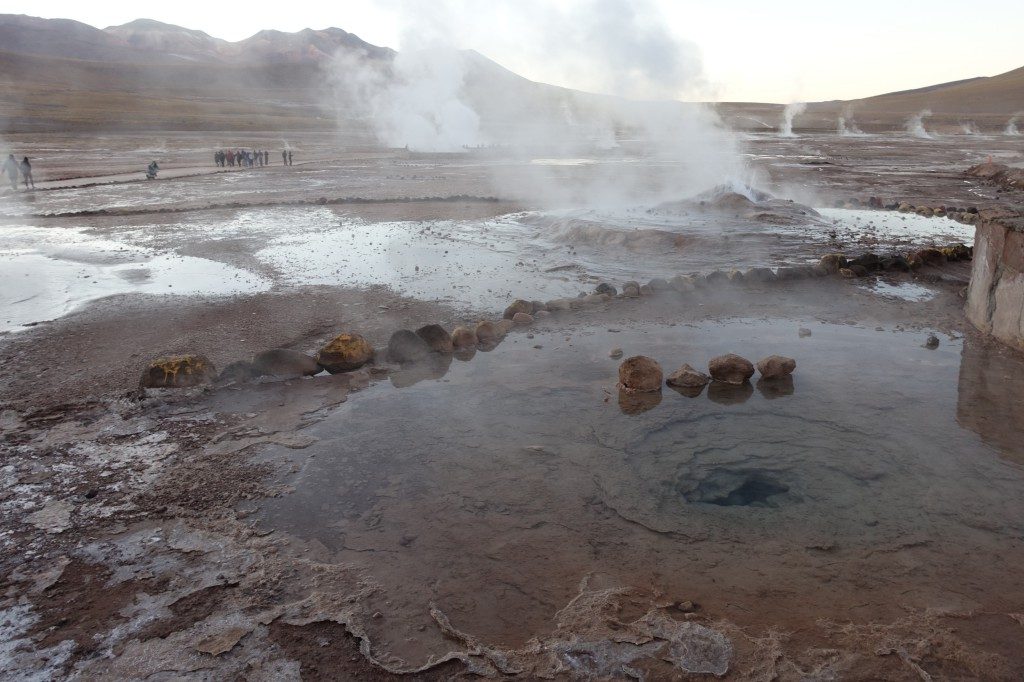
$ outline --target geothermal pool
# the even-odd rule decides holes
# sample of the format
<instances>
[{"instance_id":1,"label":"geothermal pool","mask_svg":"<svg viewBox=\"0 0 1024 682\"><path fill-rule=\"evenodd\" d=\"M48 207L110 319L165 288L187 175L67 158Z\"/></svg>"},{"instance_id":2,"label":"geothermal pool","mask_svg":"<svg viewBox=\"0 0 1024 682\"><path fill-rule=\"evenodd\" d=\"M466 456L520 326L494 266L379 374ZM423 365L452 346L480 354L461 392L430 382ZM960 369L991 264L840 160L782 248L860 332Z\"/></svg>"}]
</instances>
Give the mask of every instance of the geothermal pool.
<instances>
[{"instance_id":1,"label":"geothermal pool","mask_svg":"<svg viewBox=\"0 0 1024 682\"><path fill-rule=\"evenodd\" d=\"M736 629L770 623L781 630L828 629L830 620L888 622L927 609L952 612L1004 610L1021 594L1024 527L1023 421L990 424L976 418L996 396L992 375L1024 372L1020 358L977 358L986 352L946 336L936 351L921 347L926 333L787 320L736 320L686 325L643 324L620 330L590 327L512 335L494 351L435 365L424 371L406 369L358 394L301 435L316 441L303 451L274 448L262 455L267 461L294 463L288 494L258 503L258 527L291 536L293 551L365 570L380 589L356 621L369 632L372 652L396 665L417 666L454 648L430 614L434 607L460 632L518 659L534 637L580 674L610 674L642 654L636 646L617 644L614 630L565 650L554 646L562 610L596 584L641 588L653 609L693 601L711 629L742 642ZM638 401L615 390L617 362L607 357L611 348L652 356L669 372L685 362L702 369L713 355L732 351L753 359L779 352L798 359L793 382L710 387L694 397L671 390ZM609 617L599 599L586 617L599 624ZM729 652L717 649L719 664Z\"/></svg>"}]
</instances>

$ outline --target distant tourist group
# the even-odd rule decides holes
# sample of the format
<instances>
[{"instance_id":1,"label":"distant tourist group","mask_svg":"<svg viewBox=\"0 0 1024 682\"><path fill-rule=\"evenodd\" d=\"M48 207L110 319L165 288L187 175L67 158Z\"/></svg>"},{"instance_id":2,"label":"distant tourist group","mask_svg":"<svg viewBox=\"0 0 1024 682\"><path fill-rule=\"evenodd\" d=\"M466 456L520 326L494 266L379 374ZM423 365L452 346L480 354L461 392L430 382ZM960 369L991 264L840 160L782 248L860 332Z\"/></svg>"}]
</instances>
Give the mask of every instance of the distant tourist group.
<instances>
[{"instance_id":1,"label":"distant tourist group","mask_svg":"<svg viewBox=\"0 0 1024 682\"><path fill-rule=\"evenodd\" d=\"M31 188L35 188L34 181L32 177L32 168L27 156L19 163L16 159L13 154L9 154L7 158L0 168L0 175L6 175L10 183L12 190L17 190L18 184L19 174L23 181L25 189Z\"/></svg>"},{"instance_id":2,"label":"distant tourist group","mask_svg":"<svg viewBox=\"0 0 1024 682\"><path fill-rule=\"evenodd\" d=\"M229 150L215 151L214 155L215 165L219 167L262 167L270 164L270 153L265 150ZM292 165L292 152L285 149L282 153L282 164L288 166Z\"/></svg>"}]
</instances>

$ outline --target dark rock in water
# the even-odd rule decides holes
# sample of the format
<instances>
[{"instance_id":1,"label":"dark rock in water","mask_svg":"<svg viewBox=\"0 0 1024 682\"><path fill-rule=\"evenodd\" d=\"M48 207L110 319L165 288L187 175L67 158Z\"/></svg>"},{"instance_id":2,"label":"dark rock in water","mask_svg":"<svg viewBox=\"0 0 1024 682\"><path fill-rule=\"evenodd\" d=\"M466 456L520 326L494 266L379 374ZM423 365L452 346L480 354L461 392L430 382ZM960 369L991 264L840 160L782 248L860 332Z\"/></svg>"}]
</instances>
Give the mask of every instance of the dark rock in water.
<instances>
[{"instance_id":1,"label":"dark rock in water","mask_svg":"<svg viewBox=\"0 0 1024 682\"><path fill-rule=\"evenodd\" d=\"M662 278L652 278L648 284L651 290L656 291L665 291L671 288L668 281Z\"/></svg>"},{"instance_id":2,"label":"dark rock in water","mask_svg":"<svg viewBox=\"0 0 1024 682\"><path fill-rule=\"evenodd\" d=\"M421 360L405 364L399 369L390 373L389 378L392 384L398 388L408 387L426 380L438 380L445 376L452 362L452 355L433 353Z\"/></svg>"},{"instance_id":3,"label":"dark rock in water","mask_svg":"<svg viewBox=\"0 0 1024 682\"><path fill-rule=\"evenodd\" d=\"M630 281L623 284L622 296L629 298L635 298L641 295L639 282Z\"/></svg>"},{"instance_id":4,"label":"dark rock in water","mask_svg":"<svg viewBox=\"0 0 1024 682\"><path fill-rule=\"evenodd\" d=\"M426 342L414 332L410 330L403 329L393 333L388 342L387 353L388 360L400 363L407 363L425 359L431 352L431 348Z\"/></svg>"},{"instance_id":5,"label":"dark rock in water","mask_svg":"<svg viewBox=\"0 0 1024 682\"><path fill-rule=\"evenodd\" d=\"M640 286L640 292L641 296L650 296L654 294L655 290L651 288L649 284L644 284Z\"/></svg>"},{"instance_id":6,"label":"dark rock in water","mask_svg":"<svg viewBox=\"0 0 1024 682\"><path fill-rule=\"evenodd\" d=\"M515 326L529 326L533 324L534 320L533 316L529 314L518 312L512 319L512 321Z\"/></svg>"},{"instance_id":7,"label":"dark rock in water","mask_svg":"<svg viewBox=\"0 0 1024 682\"><path fill-rule=\"evenodd\" d=\"M685 397L692 398L699 397L703 392L705 387L704 385L698 386L683 386L669 385L670 388L677 393Z\"/></svg>"},{"instance_id":8,"label":"dark rock in water","mask_svg":"<svg viewBox=\"0 0 1024 682\"><path fill-rule=\"evenodd\" d=\"M689 275L685 276L677 275L669 280L669 286L674 290L680 293L687 293L696 289L696 282L694 277Z\"/></svg>"},{"instance_id":9,"label":"dark rock in water","mask_svg":"<svg viewBox=\"0 0 1024 682\"><path fill-rule=\"evenodd\" d=\"M711 381L709 376L697 370L688 364L684 364L678 369L667 377L666 384L673 387L696 388L703 387Z\"/></svg>"},{"instance_id":10,"label":"dark rock in water","mask_svg":"<svg viewBox=\"0 0 1024 682\"><path fill-rule=\"evenodd\" d=\"M226 366L218 375L218 382L223 383L245 383L256 379L263 374L251 363L244 361L235 361Z\"/></svg>"},{"instance_id":11,"label":"dark rock in water","mask_svg":"<svg viewBox=\"0 0 1024 682\"><path fill-rule=\"evenodd\" d=\"M821 257L818 266L829 274L837 274L840 269L847 267L847 259L841 254L828 254Z\"/></svg>"},{"instance_id":12,"label":"dark rock in water","mask_svg":"<svg viewBox=\"0 0 1024 682\"><path fill-rule=\"evenodd\" d=\"M812 330L806 328L798 328L798 336L801 338L809 337L812 336Z\"/></svg>"},{"instance_id":13,"label":"dark rock in water","mask_svg":"<svg viewBox=\"0 0 1024 682\"><path fill-rule=\"evenodd\" d=\"M716 382L722 382L737 385L747 382L754 373L754 367L751 362L740 356L733 354L727 354L710 359L709 365L709 373Z\"/></svg>"},{"instance_id":14,"label":"dark rock in water","mask_svg":"<svg viewBox=\"0 0 1024 682\"><path fill-rule=\"evenodd\" d=\"M623 361L620 365L618 373L619 377L619 388L624 391L632 393L638 393L657 392L661 390L663 378L663 371L659 364L651 358L644 356L634 356Z\"/></svg>"},{"instance_id":15,"label":"dark rock in water","mask_svg":"<svg viewBox=\"0 0 1024 682\"><path fill-rule=\"evenodd\" d=\"M968 247L961 243L942 248L941 251L948 261L970 260L972 257L972 250Z\"/></svg>"},{"instance_id":16,"label":"dark rock in water","mask_svg":"<svg viewBox=\"0 0 1024 682\"><path fill-rule=\"evenodd\" d=\"M773 355L760 360L757 364L757 369L763 378L768 379L779 379L791 375L796 367L796 362L794 359L778 355Z\"/></svg>"},{"instance_id":17,"label":"dark rock in water","mask_svg":"<svg viewBox=\"0 0 1024 682\"><path fill-rule=\"evenodd\" d=\"M896 255L882 260L881 265L884 270L895 270L905 272L909 272L911 268L907 259L902 256Z\"/></svg>"},{"instance_id":18,"label":"dark rock in water","mask_svg":"<svg viewBox=\"0 0 1024 682\"><path fill-rule=\"evenodd\" d=\"M430 324L422 327L416 330L416 335L422 339L434 353L449 354L453 352L453 344L452 337L442 326L435 324Z\"/></svg>"},{"instance_id":19,"label":"dark rock in water","mask_svg":"<svg viewBox=\"0 0 1024 682\"><path fill-rule=\"evenodd\" d=\"M538 312L546 310L546 306L544 302L535 300L531 302L532 307L532 311L530 314L536 315Z\"/></svg>"},{"instance_id":20,"label":"dark rock in water","mask_svg":"<svg viewBox=\"0 0 1024 682\"><path fill-rule=\"evenodd\" d=\"M496 344L500 339L500 335L493 323L486 321L481 321L476 324L475 331L476 338L479 345L485 345Z\"/></svg>"},{"instance_id":21,"label":"dark rock in water","mask_svg":"<svg viewBox=\"0 0 1024 682\"><path fill-rule=\"evenodd\" d=\"M933 350L938 348L940 344L939 339L934 335L929 335L923 347Z\"/></svg>"},{"instance_id":22,"label":"dark rock in water","mask_svg":"<svg viewBox=\"0 0 1024 682\"><path fill-rule=\"evenodd\" d=\"M322 371L315 358L301 352L287 349L273 349L254 355L252 362L254 368L260 375L281 377L312 376Z\"/></svg>"},{"instance_id":23,"label":"dark rock in water","mask_svg":"<svg viewBox=\"0 0 1024 682\"><path fill-rule=\"evenodd\" d=\"M911 255L915 257L925 265L937 266L945 264L947 260L946 256L939 249L931 248L927 248L916 251Z\"/></svg>"},{"instance_id":24,"label":"dark rock in water","mask_svg":"<svg viewBox=\"0 0 1024 682\"><path fill-rule=\"evenodd\" d=\"M503 316L504 319L512 319L516 313L521 313L532 314L533 310L533 304L529 301L521 299L517 299L505 309Z\"/></svg>"},{"instance_id":25,"label":"dark rock in water","mask_svg":"<svg viewBox=\"0 0 1024 682\"><path fill-rule=\"evenodd\" d=\"M778 379L768 379L762 378L758 380L756 387L759 393L766 399L775 399L793 395L795 391L793 376L786 376Z\"/></svg>"},{"instance_id":26,"label":"dark rock in water","mask_svg":"<svg viewBox=\"0 0 1024 682\"><path fill-rule=\"evenodd\" d=\"M838 272L839 276L845 279L854 279L858 277L857 273L853 269L847 268L841 268Z\"/></svg>"},{"instance_id":27,"label":"dark rock in water","mask_svg":"<svg viewBox=\"0 0 1024 682\"><path fill-rule=\"evenodd\" d=\"M614 297L618 293L615 287L610 284L602 282L595 289L595 293L600 294L607 294Z\"/></svg>"},{"instance_id":28,"label":"dark rock in water","mask_svg":"<svg viewBox=\"0 0 1024 682\"><path fill-rule=\"evenodd\" d=\"M477 351L475 345L461 348L456 348L452 356L457 360L464 362L467 362L471 360L475 357Z\"/></svg>"},{"instance_id":29,"label":"dark rock in water","mask_svg":"<svg viewBox=\"0 0 1024 682\"><path fill-rule=\"evenodd\" d=\"M713 402L723 405L732 405L741 404L747 401L754 394L754 387L748 382L737 384L724 383L715 381L711 383L708 388L708 398Z\"/></svg>"},{"instance_id":30,"label":"dark rock in water","mask_svg":"<svg viewBox=\"0 0 1024 682\"><path fill-rule=\"evenodd\" d=\"M850 261L849 262L852 270L856 265L862 267L867 271L875 271L881 269L882 265L882 259L876 254L868 252L857 257Z\"/></svg>"},{"instance_id":31,"label":"dark rock in water","mask_svg":"<svg viewBox=\"0 0 1024 682\"><path fill-rule=\"evenodd\" d=\"M660 392L656 392L636 393L620 389L619 392L618 401L621 412L628 415L636 415L653 409L659 405L662 400L662 396Z\"/></svg>"},{"instance_id":32,"label":"dark rock in water","mask_svg":"<svg viewBox=\"0 0 1024 682\"><path fill-rule=\"evenodd\" d=\"M704 278L706 285L717 285L729 281L729 275L725 272L718 269L707 274Z\"/></svg>"},{"instance_id":33,"label":"dark rock in water","mask_svg":"<svg viewBox=\"0 0 1024 682\"><path fill-rule=\"evenodd\" d=\"M144 372L139 385L144 388L180 388L200 386L214 382L218 376L212 363L202 354L187 354L186 355L161 357L151 362Z\"/></svg>"},{"instance_id":34,"label":"dark rock in water","mask_svg":"<svg viewBox=\"0 0 1024 682\"><path fill-rule=\"evenodd\" d=\"M785 281L801 279L807 276L807 274L802 267L779 267L776 272L776 279L780 281Z\"/></svg>"},{"instance_id":35,"label":"dark rock in water","mask_svg":"<svg viewBox=\"0 0 1024 682\"><path fill-rule=\"evenodd\" d=\"M477 338L474 331L464 326L457 326L452 333L452 344L455 349L462 349L473 348L477 343Z\"/></svg>"},{"instance_id":36,"label":"dark rock in water","mask_svg":"<svg viewBox=\"0 0 1024 682\"><path fill-rule=\"evenodd\" d=\"M731 269L727 274L727 278L730 283L740 284L744 282L745 278L743 272L736 269Z\"/></svg>"},{"instance_id":37,"label":"dark rock in water","mask_svg":"<svg viewBox=\"0 0 1024 682\"><path fill-rule=\"evenodd\" d=\"M778 279L777 274L769 268L765 267L757 267L747 270L744 276L745 281L763 283L772 282Z\"/></svg>"},{"instance_id":38,"label":"dark rock in water","mask_svg":"<svg viewBox=\"0 0 1024 682\"><path fill-rule=\"evenodd\" d=\"M863 277L868 275L868 269L861 265L853 264L848 269L857 277ZM842 269L840 272L842 273Z\"/></svg>"},{"instance_id":39,"label":"dark rock in water","mask_svg":"<svg viewBox=\"0 0 1024 682\"><path fill-rule=\"evenodd\" d=\"M338 373L358 369L372 360L374 354L373 349L367 340L360 335L351 333L344 333L339 335L326 344L317 354L316 359L320 366L332 373Z\"/></svg>"},{"instance_id":40,"label":"dark rock in water","mask_svg":"<svg viewBox=\"0 0 1024 682\"><path fill-rule=\"evenodd\" d=\"M613 359L617 359L621 358L624 354L622 348L613 348L609 353L609 357Z\"/></svg>"}]
</instances>

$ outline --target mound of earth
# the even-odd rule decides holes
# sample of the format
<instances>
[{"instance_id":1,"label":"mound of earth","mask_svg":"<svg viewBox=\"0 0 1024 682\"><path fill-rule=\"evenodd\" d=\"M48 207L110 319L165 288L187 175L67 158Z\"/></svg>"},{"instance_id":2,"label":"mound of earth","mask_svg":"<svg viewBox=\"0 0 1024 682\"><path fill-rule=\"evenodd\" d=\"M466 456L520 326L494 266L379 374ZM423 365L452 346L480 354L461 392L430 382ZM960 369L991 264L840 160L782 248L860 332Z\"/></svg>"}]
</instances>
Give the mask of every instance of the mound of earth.
<instances>
[{"instance_id":1,"label":"mound of earth","mask_svg":"<svg viewBox=\"0 0 1024 682\"><path fill-rule=\"evenodd\" d=\"M822 218L813 208L790 200L779 199L767 193L748 186L721 185L687 199L662 203L654 207L653 212L670 213L720 213L758 222L768 222L774 224L799 224Z\"/></svg>"},{"instance_id":2,"label":"mound of earth","mask_svg":"<svg viewBox=\"0 0 1024 682\"><path fill-rule=\"evenodd\" d=\"M990 161L970 167L966 172L967 176L981 179L991 184L1013 189L1024 189L1024 168L1016 168Z\"/></svg>"}]
</instances>

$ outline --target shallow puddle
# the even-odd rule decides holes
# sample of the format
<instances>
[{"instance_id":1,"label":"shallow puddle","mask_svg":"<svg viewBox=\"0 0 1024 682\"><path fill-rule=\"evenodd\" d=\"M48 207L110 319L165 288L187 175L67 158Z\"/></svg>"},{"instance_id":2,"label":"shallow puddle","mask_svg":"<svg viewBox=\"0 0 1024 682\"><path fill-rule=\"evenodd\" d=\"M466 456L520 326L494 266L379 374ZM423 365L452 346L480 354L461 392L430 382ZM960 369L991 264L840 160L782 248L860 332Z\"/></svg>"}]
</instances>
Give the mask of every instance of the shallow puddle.
<instances>
[{"instance_id":1,"label":"shallow puddle","mask_svg":"<svg viewBox=\"0 0 1024 682\"><path fill-rule=\"evenodd\" d=\"M1020 359L972 349L970 363L960 340L945 340L936 351L921 347L925 334L786 321L738 321L698 326L644 326L617 333L604 329L512 335L494 351L420 370L405 370L357 395L305 433L320 440L306 451L276 450L266 456L277 461L295 460L294 492L261 504L260 525L287 532L331 560L357 565L382 592L366 622L376 649L413 663L448 649L433 633L428 604L435 604L457 629L488 643L514 647L552 631L555 613L572 601L589 575L657 595L665 603L692 599L708 616L752 628L801 629L823 620L884 621L918 609L1007 609L1024 596L1017 569L1024 558L1024 470L1018 465L1024 445L1024 422L1003 415L994 425L976 414L1004 401L996 377L1021 372ZM777 352L798 359L794 381L729 387L715 384L692 398L669 389L637 400L615 390L617 362L607 356L612 347L658 359L667 373L685 362L702 368L713 355L732 351L754 359ZM798 338L798 326L811 327L813 336Z\"/></svg>"}]
</instances>

